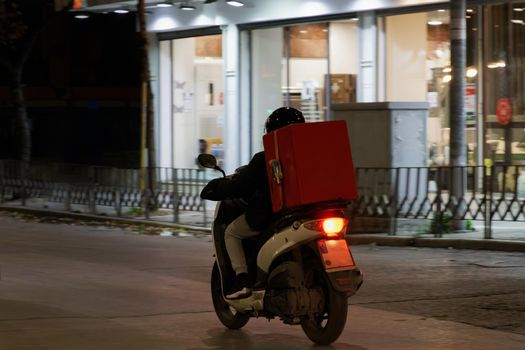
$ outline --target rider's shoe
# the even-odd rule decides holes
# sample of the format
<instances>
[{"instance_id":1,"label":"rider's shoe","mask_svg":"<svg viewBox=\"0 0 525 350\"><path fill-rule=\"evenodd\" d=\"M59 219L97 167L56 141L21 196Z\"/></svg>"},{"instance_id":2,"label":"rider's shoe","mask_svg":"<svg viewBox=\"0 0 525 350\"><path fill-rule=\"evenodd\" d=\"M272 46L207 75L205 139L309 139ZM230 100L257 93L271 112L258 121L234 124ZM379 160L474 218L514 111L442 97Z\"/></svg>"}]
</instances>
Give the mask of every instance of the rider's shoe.
<instances>
[{"instance_id":1,"label":"rider's shoe","mask_svg":"<svg viewBox=\"0 0 525 350\"><path fill-rule=\"evenodd\" d=\"M236 276L234 288L226 295L226 299L240 299L248 297L252 294L252 290L250 286L248 273L241 273Z\"/></svg>"}]
</instances>

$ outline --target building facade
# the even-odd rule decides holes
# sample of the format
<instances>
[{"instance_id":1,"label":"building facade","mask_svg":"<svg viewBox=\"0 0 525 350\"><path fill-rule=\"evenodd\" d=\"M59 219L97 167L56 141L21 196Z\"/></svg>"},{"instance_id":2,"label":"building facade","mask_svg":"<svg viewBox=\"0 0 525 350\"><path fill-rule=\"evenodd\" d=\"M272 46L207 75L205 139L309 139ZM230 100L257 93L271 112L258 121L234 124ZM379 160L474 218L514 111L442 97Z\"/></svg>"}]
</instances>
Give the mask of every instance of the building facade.
<instances>
[{"instance_id":1,"label":"building facade","mask_svg":"<svg viewBox=\"0 0 525 350\"><path fill-rule=\"evenodd\" d=\"M341 103L395 101L427 102L429 107L427 125L428 165L447 165L449 151L448 84L451 80L448 2L427 0L342 1L338 0L243 0L233 7L227 1L194 1L147 1L147 28L151 38L150 59L155 100L158 164L165 167L186 168L196 167L195 158L201 152L214 153L228 172L248 161L253 154L262 149L263 122L271 111L283 105L300 108L310 122L332 119L331 105ZM466 21L467 57L465 99L468 165L482 165L489 158L492 162L525 164L525 1L467 1ZM99 12L133 8L135 1L88 1L78 10Z\"/></svg>"}]
</instances>

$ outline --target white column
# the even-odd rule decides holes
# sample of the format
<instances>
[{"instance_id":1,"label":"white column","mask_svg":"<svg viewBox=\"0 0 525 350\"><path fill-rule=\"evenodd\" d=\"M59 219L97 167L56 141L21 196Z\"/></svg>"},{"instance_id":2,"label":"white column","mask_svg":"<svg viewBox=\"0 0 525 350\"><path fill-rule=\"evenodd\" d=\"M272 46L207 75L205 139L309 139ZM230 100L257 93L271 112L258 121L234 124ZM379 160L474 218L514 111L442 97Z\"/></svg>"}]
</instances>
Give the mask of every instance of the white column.
<instances>
[{"instance_id":1,"label":"white column","mask_svg":"<svg viewBox=\"0 0 525 350\"><path fill-rule=\"evenodd\" d=\"M163 167L173 167L173 147L172 138L173 130L172 126L173 124L171 90L172 75L171 48L171 42L167 40L161 41L159 47L160 49L158 83L160 89L159 93L154 93L156 103L159 107L154 109L159 116L159 128L156 129L158 157L159 157L158 166Z\"/></svg>"},{"instance_id":2,"label":"white column","mask_svg":"<svg viewBox=\"0 0 525 350\"><path fill-rule=\"evenodd\" d=\"M239 91L240 107L239 111L240 125L240 163L244 165L248 163L252 155L250 144L251 139L250 122L251 97L250 74L251 69L250 64L251 55L250 50L251 46L250 42L251 40L249 31L244 31L240 33L240 74Z\"/></svg>"},{"instance_id":3,"label":"white column","mask_svg":"<svg viewBox=\"0 0 525 350\"><path fill-rule=\"evenodd\" d=\"M377 102L382 102L386 101L386 60L387 56L386 51L385 17L377 17L377 52L376 57L377 61L376 63L377 67L376 72L376 82L377 86L376 93Z\"/></svg>"},{"instance_id":4,"label":"white column","mask_svg":"<svg viewBox=\"0 0 525 350\"><path fill-rule=\"evenodd\" d=\"M376 84L377 66L376 59L377 39L376 18L374 12L364 12L359 14L359 73L357 79L357 102L376 102Z\"/></svg>"},{"instance_id":5,"label":"white column","mask_svg":"<svg viewBox=\"0 0 525 350\"><path fill-rule=\"evenodd\" d=\"M224 145L224 170L228 173L232 173L240 164L240 142L239 91L239 31L236 25L231 24L222 27L222 36L225 79L224 117L225 122L223 131Z\"/></svg>"},{"instance_id":6,"label":"white column","mask_svg":"<svg viewBox=\"0 0 525 350\"><path fill-rule=\"evenodd\" d=\"M196 106L195 101L195 38L185 38L172 41L172 91L173 130L174 146L173 153L175 168L191 168L195 167L195 158L198 152L197 135L198 121L195 115ZM184 108L185 101L183 97L187 94L193 94L193 104L189 110Z\"/></svg>"}]
</instances>

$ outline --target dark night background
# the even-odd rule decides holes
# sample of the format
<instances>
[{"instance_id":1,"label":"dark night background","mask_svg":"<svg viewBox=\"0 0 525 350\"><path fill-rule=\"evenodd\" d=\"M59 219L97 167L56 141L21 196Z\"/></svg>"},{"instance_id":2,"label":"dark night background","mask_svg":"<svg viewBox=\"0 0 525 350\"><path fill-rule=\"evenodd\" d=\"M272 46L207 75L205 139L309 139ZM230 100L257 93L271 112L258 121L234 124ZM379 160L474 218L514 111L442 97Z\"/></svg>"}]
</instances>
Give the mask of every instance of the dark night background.
<instances>
[{"instance_id":1,"label":"dark night background","mask_svg":"<svg viewBox=\"0 0 525 350\"><path fill-rule=\"evenodd\" d=\"M65 11L55 12L50 8L48 12L47 23L32 50L23 72L24 91L31 125L32 139L32 162L52 162L129 167L137 167L139 163L140 104L140 44L136 26L135 14L95 14L86 20L75 19L73 13ZM14 112L9 102L10 92L6 75L0 69L0 159L15 159L17 155L17 137L13 117Z\"/></svg>"}]
</instances>

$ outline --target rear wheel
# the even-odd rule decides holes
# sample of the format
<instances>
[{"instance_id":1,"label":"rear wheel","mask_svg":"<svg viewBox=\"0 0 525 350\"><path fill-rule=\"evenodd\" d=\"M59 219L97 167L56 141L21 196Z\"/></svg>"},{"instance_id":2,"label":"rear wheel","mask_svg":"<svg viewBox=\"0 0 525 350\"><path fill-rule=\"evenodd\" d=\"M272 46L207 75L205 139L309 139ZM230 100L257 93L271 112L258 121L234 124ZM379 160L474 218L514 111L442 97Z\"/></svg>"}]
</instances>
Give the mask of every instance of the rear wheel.
<instances>
[{"instance_id":1,"label":"rear wheel","mask_svg":"<svg viewBox=\"0 0 525 350\"><path fill-rule=\"evenodd\" d=\"M315 285L322 287L325 297L325 308L323 312L315 315L313 319L306 319L301 322L301 326L306 336L316 344L327 345L335 341L341 334L346 324L348 307L346 294L334 290L324 270L320 271L316 269L312 271Z\"/></svg>"},{"instance_id":2,"label":"rear wheel","mask_svg":"<svg viewBox=\"0 0 525 350\"><path fill-rule=\"evenodd\" d=\"M214 309L217 316L223 325L230 329L241 329L248 321L250 316L246 314L237 311L233 308L224 300L219 269L216 261L213 267L211 279L211 290Z\"/></svg>"}]
</instances>

